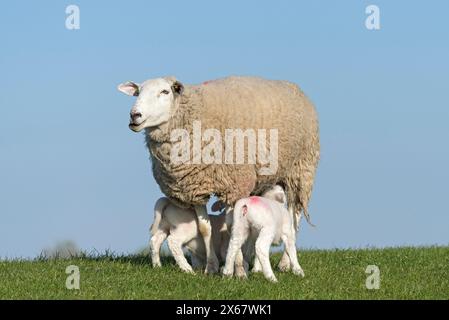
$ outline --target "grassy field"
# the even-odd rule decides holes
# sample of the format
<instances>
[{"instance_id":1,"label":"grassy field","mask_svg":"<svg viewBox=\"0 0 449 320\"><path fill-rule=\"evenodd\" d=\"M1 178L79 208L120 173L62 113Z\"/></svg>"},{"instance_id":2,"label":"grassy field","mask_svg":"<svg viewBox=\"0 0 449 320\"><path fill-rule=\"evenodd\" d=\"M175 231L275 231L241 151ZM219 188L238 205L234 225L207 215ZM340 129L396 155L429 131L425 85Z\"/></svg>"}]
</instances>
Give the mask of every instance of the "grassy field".
<instances>
[{"instance_id":1,"label":"grassy field","mask_svg":"<svg viewBox=\"0 0 449 320\"><path fill-rule=\"evenodd\" d=\"M449 247L434 247L412 248L403 248L350 250L305 250L300 253L300 262L306 274L306 278L300 278L290 273L276 273L279 283L275 284L269 283L259 274L253 274L245 281L234 279L224 279L220 276L188 275L181 273L170 257L163 259L164 267L160 269L150 268L148 256L121 256L107 255L95 257L90 256L68 260L0 261L0 299L195 299L449 299ZM77 265L80 271L80 290L67 290L65 284L67 275L65 271L68 265ZM380 270L380 290L368 290L364 284L368 275L365 271L368 265L377 265ZM272 257L273 265L279 261L280 255L275 253Z\"/></svg>"}]
</instances>

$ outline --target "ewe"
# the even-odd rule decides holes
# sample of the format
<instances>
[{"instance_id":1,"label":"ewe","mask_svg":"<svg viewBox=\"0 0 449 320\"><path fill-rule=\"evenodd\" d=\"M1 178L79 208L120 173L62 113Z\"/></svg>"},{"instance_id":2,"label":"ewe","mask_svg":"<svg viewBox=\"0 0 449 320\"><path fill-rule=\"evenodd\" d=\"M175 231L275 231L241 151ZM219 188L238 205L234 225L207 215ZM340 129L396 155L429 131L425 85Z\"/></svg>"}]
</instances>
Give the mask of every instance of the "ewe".
<instances>
[{"instance_id":1,"label":"ewe","mask_svg":"<svg viewBox=\"0 0 449 320\"><path fill-rule=\"evenodd\" d=\"M147 146L150 152L154 177L163 193L178 205L187 208L193 206L199 221L200 232L206 245L207 261L206 272L218 272L218 262L211 239L211 227L205 205L213 193L228 206L233 206L237 200L253 194L260 194L266 185L283 184L287 195L288 207L297 225L302 212L308 221L307 209L311 194L320 152L317 114L313 104L296 84L286 81L276 81L253 77L230 77L206 82L199 85L185 85L174 78L167 77L148 80L140 84L128 82L119 85L118 89L126 94L137 97L131 112L130 129L137 132L145 130ZM171 140L171 133L177 129L187 130L192 135L194 125L199 120L203 129L216 129L223 138L227 129L277 130L277 143L272 144L270 135L270 153L273 146L277 147L277 171L273 174L265 174L264 169L266 164L258 158L256 163L237 164L193 163L176 164L171 162L170 152L174 144L179 142ZM211 142L203 139L201 151ZM227 154L222 149L214 154Z\"/></svg>"}]
</instances>

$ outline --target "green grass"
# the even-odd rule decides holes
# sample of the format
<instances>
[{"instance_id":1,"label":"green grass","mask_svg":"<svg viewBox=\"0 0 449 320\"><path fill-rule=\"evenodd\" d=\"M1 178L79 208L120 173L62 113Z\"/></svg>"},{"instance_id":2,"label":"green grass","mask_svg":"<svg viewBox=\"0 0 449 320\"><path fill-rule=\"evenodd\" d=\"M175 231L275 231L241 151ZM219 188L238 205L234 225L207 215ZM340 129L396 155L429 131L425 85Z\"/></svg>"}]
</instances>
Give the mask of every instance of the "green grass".
<instances>
[{"instance_id":1,"label":"green grass","mask_svg":"<svg viewBox=\"0 0 449 320\"><path fill-rule=\"evenodd\" d=\"M68 260L0 261L0 299L194 299L449 299L449 247L428 247L418 248L406 247L401 248L350 250L306 250L300 252L300 262L306 274L306 278L300 278L290 273L275 272L280 283L275 284L269 283L259 274L251 274L248 280L225 279L220 276L188 275L179 271L171 257L163 259L163 269L151 269L147 256L119 256L107 255L95 257L89 256ZM65 270L68 265L76 265L80 268L81 281L80 290L68 290L65 286L66 277ZM368 290L365 286L366 277L365 270L368 265L378 265L381 273L380 290ZM272 257L273 267L279 261L280 255L275 253Z\"/></svg>"}]
</instances>

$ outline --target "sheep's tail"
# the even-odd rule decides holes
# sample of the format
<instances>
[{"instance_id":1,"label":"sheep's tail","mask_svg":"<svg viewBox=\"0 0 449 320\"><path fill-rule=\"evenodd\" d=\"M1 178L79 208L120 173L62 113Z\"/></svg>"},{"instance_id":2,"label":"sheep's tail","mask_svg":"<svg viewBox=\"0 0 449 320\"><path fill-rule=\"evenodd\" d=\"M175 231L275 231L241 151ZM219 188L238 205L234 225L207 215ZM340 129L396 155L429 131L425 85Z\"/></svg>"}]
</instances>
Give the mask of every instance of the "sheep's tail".
<instances>
[{"instance_id":1,"label":"sheep's tail","mask_svg":"<svg viewBox=\"0 0 449 320\"><path fill-rule=\"evenodd\" d=\"M155 205L154 210L154 220L152 225L150 229L152 234L154 235L157 231L159 227L159 225L161 221L163 212L169 203L169 199L165 197L160 197L162 198L158 199Z\"/></svg>"}]
</instances>

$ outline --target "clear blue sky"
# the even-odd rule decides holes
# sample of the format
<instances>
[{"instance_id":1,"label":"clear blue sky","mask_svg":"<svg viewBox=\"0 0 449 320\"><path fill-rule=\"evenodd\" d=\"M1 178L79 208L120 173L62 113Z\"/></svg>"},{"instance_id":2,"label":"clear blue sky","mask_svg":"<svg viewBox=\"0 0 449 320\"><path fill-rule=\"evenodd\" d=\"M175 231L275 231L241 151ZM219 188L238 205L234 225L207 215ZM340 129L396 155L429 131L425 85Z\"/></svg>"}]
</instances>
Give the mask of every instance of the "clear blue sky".
<instances>
[{"instance_id":1,"label":"clear blue sky","mask_svg":"<svg viewBox=\"0 0 449 320\"><path fill-rule=\"evenodd\" d=\"M230 75L252 75L293 81L299 84L315 103L320 116L322 155L310 210L315 229L303 223L299 246L320 248L443 244L449 244L448 186L449 176L449 36L449 1L372 1L221 1L153 1L15 1L1 4L0 18L0 257L31 257L58 241L70 239L86 250L132 252L147 245L154 201L162 195L152 176L143 134L135 134L128 129L128 113L133 100L116 91L116 84L126 80L139 80L173 74L187 84ZM65 29L65 7L76 3L81 11L81 30L72 31ZM381 31L370 31L365 28L365 6L375 4L380 7Z\"/></svg>"}]
</instances>

